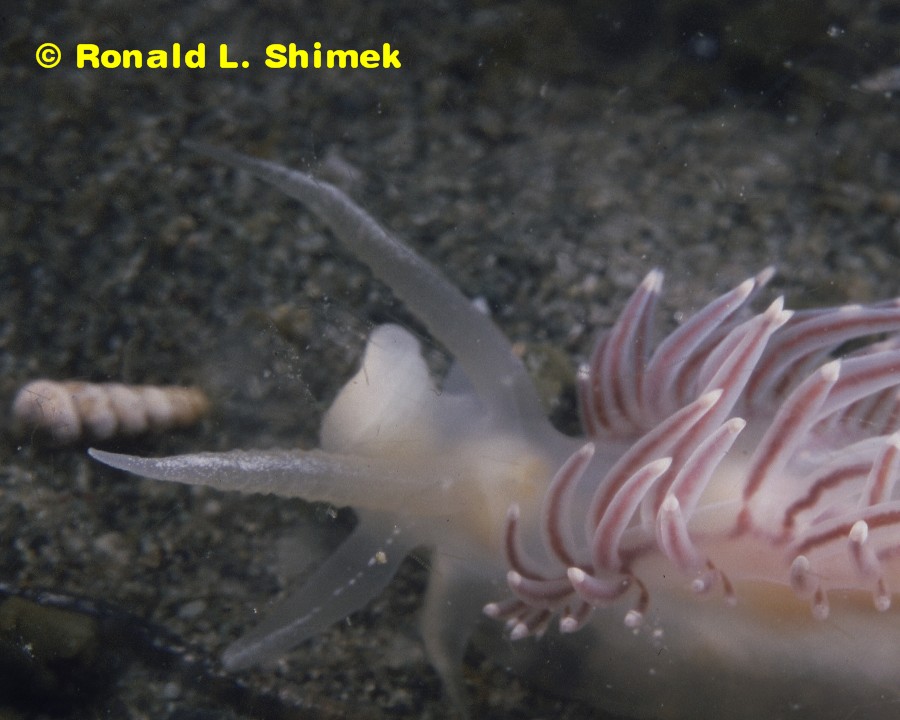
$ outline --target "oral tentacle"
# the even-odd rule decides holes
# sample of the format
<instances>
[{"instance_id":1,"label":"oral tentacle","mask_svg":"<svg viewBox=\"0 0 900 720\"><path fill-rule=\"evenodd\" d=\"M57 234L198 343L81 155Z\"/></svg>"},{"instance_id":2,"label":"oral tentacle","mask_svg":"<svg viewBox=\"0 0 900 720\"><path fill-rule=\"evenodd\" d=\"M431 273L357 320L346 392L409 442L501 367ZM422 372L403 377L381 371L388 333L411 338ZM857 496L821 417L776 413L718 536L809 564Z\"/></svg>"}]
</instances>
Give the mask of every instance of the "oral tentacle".
<instances>
[{"instance_id":1,"label":"oral tentacle","mask_svg":"<svg viewBox=\"0 0 900 720\"><path fill-rule=\"evenodd\" d=\"M423 496L420 478L410 476L384 460L330 453L317 450L232 451L221 453L200 453L154 458L119 454L92 448L87 451L93 458L111 467L148 478L214 488L218 490L275 495L337 505L384 510L396 507L398 503L410 503Z\"/></svg>"},{"instance_id":2,"label":"oral tentacle","mask_svg":"<svg viewBox=\"0 0 900 720\"><path fill-rule=\"evenodd\" d=\"M269 162L192 141L185 141L183 145L193 151L247 172L299 201L331 228L338 239L403 301L455 358L474 387L479 398L490 411L509 421L517 420L525 425L547 426L542 406L526 369L496 325L434 267L382 228L380 224L336 187L306 174Z\"/></svg>"},{"instance_id":3,"label":"oral tentacle","mask_svg":"<svg viewBox=\"0 0 900 720\"><path fill-rule=\"evenodd\" d=\"M227 648L223 655L223 664L233 671L276 658L362 607L373 597L381 593L395 575L400 564L420 540L413 524L402 529L391 515L379 513L365 513L352 533L303 585L280 600L260 624Z\"/></svg>"}]
</instances>

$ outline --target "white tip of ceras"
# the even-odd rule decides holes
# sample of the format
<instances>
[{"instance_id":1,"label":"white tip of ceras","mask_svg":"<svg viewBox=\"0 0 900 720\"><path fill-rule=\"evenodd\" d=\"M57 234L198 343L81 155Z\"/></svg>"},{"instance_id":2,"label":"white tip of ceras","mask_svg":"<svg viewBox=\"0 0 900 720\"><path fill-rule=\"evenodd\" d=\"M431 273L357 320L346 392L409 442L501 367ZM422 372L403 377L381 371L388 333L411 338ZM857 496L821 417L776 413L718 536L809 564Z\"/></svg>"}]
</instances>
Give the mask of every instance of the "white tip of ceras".
<instances>
[{"instance_id":1,"label":"white tip of ceras","mask_svg":"<svg viewBox=\"0 0 900 720\"><path fill-rule=\"evenodd\" d=\"M841 368L841 359L836 359L825 364L818 371L821 377L828 382L833 383L837 381L839 377Z\"/></svg>"},{"instance_id":2,"label":"white tip of ceras","mask_svg":"<svg viewBox=\"0 0 900 720\"><path fill-rule=\"evenodd\" d=\"M861 545L867 541L869 528L867 521L859 520L851 528L849 535L849 539L853 544Z\"/></svg>"},{"instance_id":3,"label":"white tip of ceras","mask_svg":"<svg viewBox=\"0 0 900 720\"><path fill-rule=\"evenodd\" d=\"M724 391L720 388L717 388L704 393L697 401L699 408L703 410L707 410L717 403Z\"/></svg>"},{"instance_id":4,"label":"white tip of ceras","mask_svg":"<svg viewBox=\"0 0 900 720\"><path fill-rule=\"evenodd\" d=\"M739 284L735 289L735 304L741 304L753 291L759 284L757 278L748 278L748 279Z\"/></svg>"},{"instance_id":5,"label":"white tip of ceras","mask_svg":"<svg viewBox=\"0 0 900 720\"><path fill-rule=\"evenodd\" d=\"M500 619L502 614L499 604L495 602L492 602L487 604L482 608L482 612L488 617L494 619Z\"/></svg>"},{"instance_id":6,"label":"white tip of ceras","mask_svg":"<svg viewBox=\"0 0 900 720\"><path fill-rule=\"evenodd\" d=\"M784 296L779 296L770 305L763 314L767 321L775 328L783 326L793 315L793 311L788 310L784 310Z\"/></svg>"},{"instance_id":7,"label":"white tip of ceras","mask_svg":"<svg viewBox=\"0 0 900 720\"><path fill-rule=\"evenodd\" d=\"M667 471L673 463L673 457L664 457L648 463L644 468L648 474L657 478Z\"/></svg>"},{"instance_id":8,"label":"white tip of ceras","mask_svg":"<svg viewBox=\"0 0 900 720\"><path fill-rule=\"evenodd\" d=\"M581 568L575 567L571 567L567 569L567 576L572 584L575 586L580 586L585 582L587 575Z\"/></svg>"},{"instance_id":9,"label":"white tip of ceras","mask_svg":"<svg viewBox=\"0 0 900 720\"><path fill-rule=\"evenodd\" d=\"M520 587L523 581L523 576L515 570L511 570L507 572L507 580L508 584L511 588L515 589Z\"/></svg>"},{"instance_id":10,"label":"white tip of ceras","mask_svg":"<svg viewBox=\"0 0 900 720\"><path fill-rule=\"evenodd\" d=\"M531 634L527 625L523 622L519 622L514 625L510 631L510 639L513 641L521 640L527 637Z\"/></svg>"},{"instance_id":11,"label":"white tip of ceras","mask_svg":"<svg viewBox=\"0 0 900 720\"><path fill-rule=\"evenodd\" d=\"M871 546L866 544L869 537L869 524L864 520L860 519L853 524L848 534L848 548L850 556L856 567L857 571L861 578L882 580L882 567L876 553ZM875 603L878 607L878 590L876 587L875 596Z\"/></svg>"},{"instance_id":12,"label":"white tip of ceras","mask_svg":"<svg viewBox=\"0 0 900 720\"><path fill-rule=\"evenodd\" d=\"M676 496L672 494L666 495L666 497L660 507L660 513L666 515L674 515L680 511L680 504Z\"/></svg>"},{"instance_id":13,"label":"white tip of ceras","mask_svg":"<svg viewBox=\"0 0 900 720\"><path fill-rule=\"evenodd\" d=\"M595 452L596 447L594 442L588 442L581 447L573 456L576 461L576 467L585 465L589 461L592 459Z\"/></svg>"},{"instance_id":14,"label":"white tip of ceras","mask_svg":"<svg viewBox=\"0 0 900 720\"><path fill-rule=\"evenodd\" d=\"M641 288L646 291L652 293L659 294L661 291L664 277L664 273L658 269L652 269L645 277L641 283Z\"/></svg>"},{"instance_id":15,"label":"white tip of ceras","mask_svg":"<svg viewBox=\"0 0 900 720\"><path fill-rule=\"evenodd\" d=\"M590 365L586 363L581 363L578 367L576 371L576 379L580 382L588 382L590 378L591 372Z\"/></svg>"},{"instance_id":16,"label":"white tip of ceras","mask_svg":"<svg viewBox=\"0 0 900 720\"><path fill-rule=\"evenodd\" d=\"M756 275L754 279L756 283L757 287L763 287L770 281L776 272L775 266L768 266Z\"/></svg>"},{"instance_id":17,"label":"white tip of ceras","mask_svg":"<svg viewBox=\"0 0 900 720\"><path fill-rule=\"evenodd\" d=\"M709 592L712 587L714 581L709 573L704 573L699 577L692 580L690 584L692 592L698 595L703 595Z\"/></svg>"},{"instance_id":18,"label":"white tip of ceras","mask_svg":"<svg viewBox=\"0 0 900 720\"><path fill-rule=\"evenodd\" d=\"M724 423L724 427L727 428L728 435L734 436L738 435L747 425L747 421L745 419L738 417L730 419Z\"/></svg>"}]
</instances>

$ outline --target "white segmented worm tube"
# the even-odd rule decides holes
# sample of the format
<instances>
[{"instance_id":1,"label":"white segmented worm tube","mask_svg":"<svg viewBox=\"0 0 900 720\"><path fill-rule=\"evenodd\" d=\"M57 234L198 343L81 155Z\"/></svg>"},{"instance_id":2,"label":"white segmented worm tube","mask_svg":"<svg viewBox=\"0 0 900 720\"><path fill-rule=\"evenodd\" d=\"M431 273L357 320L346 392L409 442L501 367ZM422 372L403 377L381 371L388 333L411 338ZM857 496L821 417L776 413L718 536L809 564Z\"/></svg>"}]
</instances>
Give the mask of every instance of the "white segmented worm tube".
<instances>
[{"instance_id":1,"label":"white segmented worm tube","mask_svg":"<svg viewBox=\"0 0 900 720\"><path fill-rule=\"evenodd\" d=\"M118 435L134 435L150 431L156 432L192 425L205 415L209 408L209 400L202 390L192 387L137 385L127 385L116 383L90 383L78 381L55 381L43 379L29 382L19 390L13 403L12 412L14 426L20 434L35 430L46 432L57 443L69 443L84 439L103 440Z\"/></svg>"}]
</instances>

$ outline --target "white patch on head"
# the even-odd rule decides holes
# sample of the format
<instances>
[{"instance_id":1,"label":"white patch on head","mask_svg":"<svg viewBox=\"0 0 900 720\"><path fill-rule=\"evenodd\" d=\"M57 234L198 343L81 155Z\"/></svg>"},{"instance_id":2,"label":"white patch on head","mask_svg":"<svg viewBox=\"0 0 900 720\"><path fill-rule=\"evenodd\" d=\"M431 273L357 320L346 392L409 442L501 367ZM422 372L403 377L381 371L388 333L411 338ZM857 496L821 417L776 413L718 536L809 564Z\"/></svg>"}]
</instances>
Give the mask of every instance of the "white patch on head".
<instances>
[{"instance_id":1,"label":"white patch on head","mask_svg":"<svg viewBox=\"0 0 900 720\"><path fill-rule=\"evenodd\" d=\"M418 341L407 331L396 325L384 325L375 329L368 341L361 368L344 387L325 416L321 431L321 446L324 450L362 455L383 455L386 451L403 453L405 449L419 449L432 445L435 433L435 415L439 398L437 390L421 355Z\"/></svg>"}]
</instances>

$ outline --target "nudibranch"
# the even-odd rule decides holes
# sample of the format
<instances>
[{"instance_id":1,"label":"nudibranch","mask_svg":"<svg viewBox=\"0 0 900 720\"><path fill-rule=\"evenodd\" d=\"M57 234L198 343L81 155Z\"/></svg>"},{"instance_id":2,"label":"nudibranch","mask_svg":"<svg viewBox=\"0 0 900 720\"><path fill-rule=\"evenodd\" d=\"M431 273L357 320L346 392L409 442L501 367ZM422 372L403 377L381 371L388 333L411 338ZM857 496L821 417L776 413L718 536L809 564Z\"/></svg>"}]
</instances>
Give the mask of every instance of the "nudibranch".
<instances>
[{"instance_id":1,"label":"nudibranch","mask_svg":"<svg viewBox=\"0 0 900 720\"><path fill-rule=\"evenodd\" d=\"M91 450L94 459L149 478L353 506L360 520L353 533L300 588L286 596L262 623L225 650L224 665L236 670L281 654L367 603L385 587L406 554L419 547L432 549L430 581L422 618L422 640L449 693L461 702L461 662L472 629L483 613L498 620L492 646L506 664L540 675L558 692L576 694L630 718L896 718L900 711L900 528L900 301L789 312L779 297L760 313L750 307L773 273L767 269L709 303L657 344L653 341L654 313L663 275L652 270L634 292L614 326L602 334L576 379L584 438L565 437L548 422L526 369L498 328L432 266L396 239L336 188L298 171L217 149L193 145L195 150L273 185L304 204L409 307L456 362L441 382L431 376L414 336L395 324L379 327L370 336L359 371L341 391L323 419L319 450L237 451L152 459Z\"/></svg>"}]
</instances>

